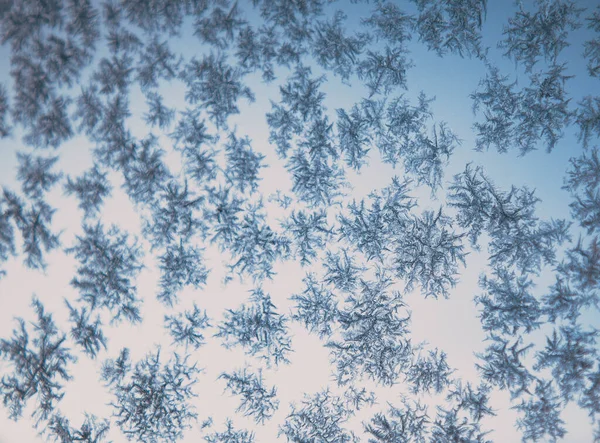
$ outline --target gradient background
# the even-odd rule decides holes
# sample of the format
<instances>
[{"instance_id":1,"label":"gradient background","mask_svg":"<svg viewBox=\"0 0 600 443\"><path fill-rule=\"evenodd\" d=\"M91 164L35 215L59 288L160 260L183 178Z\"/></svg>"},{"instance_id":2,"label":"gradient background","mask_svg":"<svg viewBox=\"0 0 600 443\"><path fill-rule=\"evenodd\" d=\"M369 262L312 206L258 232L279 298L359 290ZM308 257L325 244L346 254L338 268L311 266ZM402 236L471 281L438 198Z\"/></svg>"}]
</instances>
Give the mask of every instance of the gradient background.
<instances>
[{"instance_id":1,"label":"gradient background","mask_svg":"<svg viewBox=\"0 0 600 443\"><path fill-rule=\"evenodd\" d=\"M413 104L421 90L437 99L431 104L435 122L445 121L462 141L445 170L445 184L469 162L482 166L499 188L506 189L512 185L533 187L542 201L538 206L539 218L569 218L569 196L561 187L569 159L582 151L572 127L550 155L542 148L521 158L514 149L505 154L474 152L472 101L469 97L487 71L481 60L465 59L449 54L442 59L418 42L416 35L409 44L414 67L409 70L407 96ZM163 315L192 307L193 301L207 310L214 326L222 317L223 309L236 307L245 300L252 285L234 280L226 286L222 285L224 257L213 247L206 249L207 266L211 270L207 286L200 290L185 289L180 295L180 305L168 310L156 300L158 272L149 252L138 280L138 294L144 299L140 326L122 325L104 328L110 344L94 362L78 351L79 360L72 368L73 380L67 383L60 408L75 427L83 422L83 411L108 418L112 396L98 379L102 360L116 357L122 346L129 346L133 363L155 348L157 344L169 350L171 341L163 327ZM337 393L327 352L317 337L308 334L299 324L291 323L293 352L290 365L263 371L267 385L277 385L280 409L263 427L234 412L240 401L223 391L225 383L217 378L221 372L249 365L256 368L259 362L239 349L225 350L218 339L211 339L190 357L204 369L195 388L199 422L187 432L183 442L201 442L200 423L210 415L214 420L213 430L223 430L225 418L231 417L236 427L254 431L258 442L277 441L278 427L290 411L288 403L301 401L305 392L311 395L329 385ZM472 297L480 293L477 282L480 273L486 271L486 255L473 252L467 257L467 266L461 269L460 283L452 290L449 300L424 299L418 289L405 296L412 313L412 342L424 341L445 351L457 377L477 382L474 353L483 351L486 345ZM59 249L47 255L49 265L45 272L26 270L17 256L6 263L7 276L0 281L0 337L8 338L16 324L14 316L32 320L31 297L35 293L66 332L68 313L62 299L76 300L78 294L69 284L78 263ZM269 100L280 100L278 85L286 79L289 71L279 68L276 81L269 85L262 84L259 75L249 75L246 82L256 95L256 103L240 102L240 114L229 119L239 136L247 135L253 140L253 148L267 156L260 189L274 224L284 213L265 198L278 190L288 193L292 182L269 142L265 115L271 108ZM483 44L491 47L490 57L503 73L513 75L520 87L529 83L522 70L495 49L505 22L515 9L510 1L489 1ZM568 73L578 76L566 85L574 104L588 94L598 94L600 83L586 74L582 42L592 37L584 27L571 35L571 46L564 50L559 61L568 62ZM301 291L305 271L295 262L277 263L275 278L262 284L281 313L288 313L293 304L288 297ZM364 197L371 191L386 186L394 175L403 176L402 169L381 163L378 152L370 150L370 163L359 175L347 170L351 186L347 200ZM120 174L112 173L113 195L101 210L104 226L114 223L133 234L140 234L140 217L120 187ZM57 209L52 227L63 230L62 246L70 247L77 234L81 233L81 215L75 199L62 196L62 182L48 194L47 201ZM516 417L506 392L494 392L491 403L498 416L482 420L482 428L494 430L488 437L496 442L513 442L521 440L515 425ZM93 165L90 142L84 137L75 137L60 148L57 168L74 178ZM325 103L332 118L337 108L348 109L368 93L353 78L352 86L344 85L329 72L322 88L327 95ZM32 151L21 143L18 129L11 138L0 140L0 183L15 190L21 187L16 180L16 151ZM35 402L31 400L20 422L9 421L5 408L0 414L0 443L41 441L28 418ZM397 405L405 388L402 383L390 388L377 387L365 380L363 384L377 393L378 404L359 412L347 425L363 436L361 423L387 407L386 402ZM592 427L585 411L570 403L562 415L568 431L565 442L592 442ZM128 120L134 135L142 137L149 132L140 116L147 109L141 91L134 85L130 98L133 117ZM172 40L171 47L188 57L201 54L205 49L186 27L181 38ZM160 84L166 104L184 110L184 88L179 81ZM365 17L372 5L353 5L339 1L327 7L332 11L341 8L348 14L348 30ZM430 199L429 189L416 189L420 204L416 212L444 204L444 191L438 192L438 201ZM547 268L536 280L535 294L540 297L553 281L552 270ZM10 87L8 49L1 47L0 81ZM174 173L181 168L177 156L167 156L167 162ZM127 441L113 424L108 440ZM599 327L598 313L585 313L584 320ZM539 344L548 330L543 328L530 335ZM426 395L422 400L435 405L441 398ZM161 135L162 147L169 151L169 139ZM0 361L0 375L12 369ZM399 1L408 12L414 5ZM586 7L595 7L593 0L584 3ZM430 417L435 418L435 409L429 408ZM322 71L314 65L313 75Z\"/></svg>"}]
</instances>

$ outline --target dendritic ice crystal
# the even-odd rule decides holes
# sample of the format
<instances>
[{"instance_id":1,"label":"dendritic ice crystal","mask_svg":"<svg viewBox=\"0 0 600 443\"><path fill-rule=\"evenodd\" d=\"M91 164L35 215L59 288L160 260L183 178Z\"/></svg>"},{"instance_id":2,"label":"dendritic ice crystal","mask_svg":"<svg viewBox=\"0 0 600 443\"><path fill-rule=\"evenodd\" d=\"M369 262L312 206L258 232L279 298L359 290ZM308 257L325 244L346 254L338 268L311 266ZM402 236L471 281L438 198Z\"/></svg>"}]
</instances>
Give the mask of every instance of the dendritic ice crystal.
<instances>
[{"instance_id":1,"label":"dendritic ice crystal","mask_svg":"<svg viewBox=\"0 0 600 443\"><path fill-rule=\"evenodd\" d=\"M600 6L581 0L0 0L0 442L180 443L335 443L600 442Z\"/></svg>"}]
</instances>

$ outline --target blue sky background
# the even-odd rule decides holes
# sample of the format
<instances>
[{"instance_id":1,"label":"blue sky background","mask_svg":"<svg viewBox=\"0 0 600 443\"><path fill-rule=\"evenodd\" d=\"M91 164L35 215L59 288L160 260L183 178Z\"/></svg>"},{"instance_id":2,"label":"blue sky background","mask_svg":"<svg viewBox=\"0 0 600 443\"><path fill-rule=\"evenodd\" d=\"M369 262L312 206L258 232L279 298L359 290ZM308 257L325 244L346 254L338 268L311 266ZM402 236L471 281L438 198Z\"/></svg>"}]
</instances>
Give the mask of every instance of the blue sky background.
<instances>
[{"instance_id":1,"label":"blue sky background","mask_svg":"<svg viewBox=\"0 0 600 443\"><path fill-rule=\"evenodd\" d=\"M582 151L573 126L550 155L542 148L521 158L515 149L501 155L494 151L476 152L471 95L486 72L482 61L450 55L440 58L415 39L408 44L414 65L408 72L406 97L414 104L420 91L437 98L431 105L435 122L445 121L462 141L445 169L444 185L469 162L483 166L487 175L503 190L512 185L534 187L539 198L538 213L540 218L569 218L569 194L561 188L569 159ZM122 346L130 347L134 363L159 345L168 350L171 342L163 327L163 315L192 307L193 302L206 309L216 325L226 308L235 308L245 301L252 284L234 281L224 286L223 255L213 246L204 251L211 272L206 288L200 290L184 289L178 307L168 310L155 299L158 276L156 265L147 253L145 268L138 279L138 292L144 300L142 324L105 327L110 346L94 362L81 353L59 407L74 425L83 422L83 411L109 417L111 395L98 379L102 360L116 357ZM298 323L291 324L293 339L292 364L263 372L268 385L277 385L280 409L263 427L235 412L239 400L224 392L225 382L216 379L221 372L248 365L259 367L257 360L245 355L241 349L225 350L215 338L191 355L203 369L196 386L199 423L186 433L183 443L201 441L200 422L209 415L214 419L213 429L222 429L225 419L231 416L236 426L254 430L257 442L276 441L278 428L289 412L289 404L328 386L338 393L331 375L333 368L328 361L328 353L316 336L308 334ZM471 252L449 299L424 299L418 289L405 296L412 313L412 342L424 341L445 351L457 377L477 381L474 353L483 351L486 345L473 297L481 292L477 285L479 274L486 271L486 253ZM55 317L59 326L67 327L68 312L62 299L76 300L78 293L69 284L78 263L59 248L47 256L49 265L45 272L26 270L20 257L12 258L4 265L8 275L0 281L0 337L8 338L16 324L14 317L32 319L31 296L35 293ZM285 214L275 205L266 201L268 196L279 190L289 194L290 182L287 172L269 142L265 114L270 111L270 100L279 100L278 84L287 78L288 69L279 69L275 83L265 86L256 74L245 79L257 97L255 103L240 102L240 114L230 118L230 127L251 138L253 148L266 155L267 168L262 170L261 192L264 196L270 218L274 223ZM495 47L507 18L515 9L510 1L490 1L483 30L484 44L491 46L490 57L502 73L512 75L523 87L528 81L522 69L506 58ZM572 33L572 45L563 51L559 60L568 63L569 72L578 76L566 85L574 104L584 96L600 92L599 81L586 75L581 45L591 34L584 28ZM370 164L358 174L347 171L351 187L347 199L360 198L389 184L393 175L403 176L402 168L381 163L377 149L370 150ZM300 291L305 270L296 262L276 264L277 277L262 286L271 294L279 312L288 313L293 306L288 297ZM105 227L113 223L133 234L140 234L140 217L120 187L123 178L112 172L113 195L101 212ZM81 233L81 215L75 199L62 195L62 182L48 194L48 201L58 209L52 226L64 231L61 237L64 248L72 245L76 235ZM498 417L483 420L483 428L494 430L488 437L497 442L520 441L520 433L515 429L516 412L512 410L507 392L494 392L491 403ZM58 168L74 178L92 166L91 143L79 135L60 147ZM325 103L332 118L337 108L348 109L367 94L354 78L350 87L328 73L322 88L327 95ZM8 139L0 140L0 184L18 190L16 152L33 150L21 144L19 129ZM9 420L5 409L0 414L0 443L40 441L28 417L35 402L31 401L19 423ZM592 428L586 412L571 403L562 414L569 432L564 441L585 443L592 441ZM377 393L378 403L350 420L348 428L361 431L361 423L386 407L386 401L395 404L406 388L401 383L393 388L379 387L365 380L363 384ZM132 89L130 129L140 138L150 131L140 117L147 107L137 86ZM180 81L160 84L166 103L183 111L185 87ZM201 54L205 49L190 32L183 31L185 36L171 46L187 57ZM372 6L338 2L328 6L332 11L341 7L348 15L349 31ZM430 199L429 189L419 187L413 193L420 201L419 211L444 204L444 190L440 191L437 200ZM535 294L540 298L553 280L552 269L546 269L536 280ZM0 81L10 86L8 49L1 47L0 60L6 61L0 69ZM584 314L587 323L600 328L597 311ZM180 170L180 159L170 154L166 159L172 171ZM126 441L114 424L109 438L116 443ZM539 344L544 337L547 327L530 335ZM168 152L170 141L163 135L160 141ZM0 376L11 369L0 361ZM423 400L435 404L440 398L424 396ZM314 67L313 74L319 74L321 69Z\"/></svg>"}]
</instances>

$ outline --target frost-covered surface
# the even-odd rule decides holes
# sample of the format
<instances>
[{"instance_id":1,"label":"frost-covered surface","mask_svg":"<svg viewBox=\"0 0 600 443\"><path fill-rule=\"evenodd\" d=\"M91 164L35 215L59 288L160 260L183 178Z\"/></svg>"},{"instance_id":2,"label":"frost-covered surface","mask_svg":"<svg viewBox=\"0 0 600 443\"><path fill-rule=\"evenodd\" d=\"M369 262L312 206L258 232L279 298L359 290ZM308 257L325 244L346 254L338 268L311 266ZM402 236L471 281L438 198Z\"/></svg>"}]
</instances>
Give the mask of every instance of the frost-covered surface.
<instances>
[{"instance_id":1,"label":"frost-covered surface","mask_svg":"<svg viewBox=\"0 0 600 443\"><path fill-rule=\"evenodd\" d=\"M115 442L377 442L600 441L600 321L600 151L600 10L589 1L535 0L514 3L479 0L332 1L320 0L136 0L130 1L24 0L0 2L0 186L0 394L4 405L0 420L0 441Z\"/></svg>"}]
</instances>

